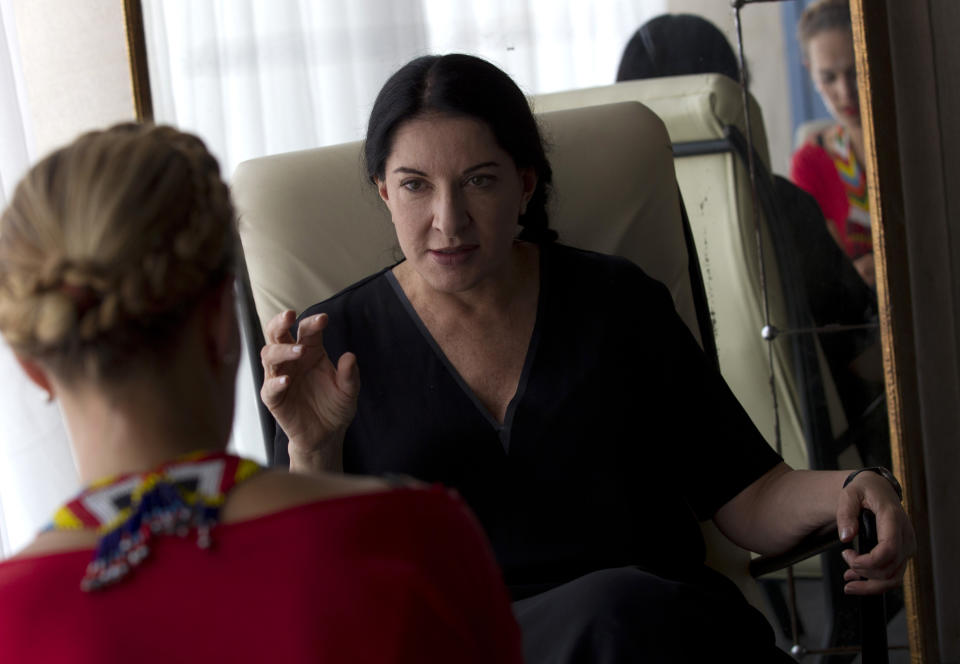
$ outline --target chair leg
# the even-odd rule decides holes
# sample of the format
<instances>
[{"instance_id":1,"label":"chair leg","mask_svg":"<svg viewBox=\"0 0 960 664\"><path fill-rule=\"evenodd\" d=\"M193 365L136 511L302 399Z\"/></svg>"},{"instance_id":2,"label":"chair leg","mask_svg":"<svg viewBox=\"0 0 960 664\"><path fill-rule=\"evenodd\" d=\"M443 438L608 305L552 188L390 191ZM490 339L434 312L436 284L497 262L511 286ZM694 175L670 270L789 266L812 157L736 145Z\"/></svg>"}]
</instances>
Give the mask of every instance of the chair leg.
<instances>
[{"instance_id":1,"label":"chair leg","mask_svg":"<svg viewBox=\"0 0 960 664\"><path fill-rule=\"evenodd\" d=\"M883 595L854 598L844 594L842 576L845 566L837 549L823 555L825 578L829 587L826 595L832 599L833 614L827 637L824 642L827 647L860 643L861 664L887 664L889 660L887 637L887 618ZM872 550L877 544L875 516L865 509L860 516L857 550L862 553ZM826 664L837 664L850 661L855 656L843 654L823 658ZM853 616L859 616L859 620L853 620Z\"/></svg>"},{"instance_id":2,"label":"chair leg","mask_svg":"<svg viewBox=\"0 0 960 664\"><path fill-rule=\"evenodd\" d=\"M859 603L857 599L843 593L843 583L842 576L846 567L838 549L822 554L822 562L825 605L824 632L821 642L822 649L827 649L853 645L860 643L861 637L859 619ZM819 660L819 664L846 664L856 658L856 653L843 653L822 656Z\"/></svg>"},{"instance_id":3,"label":"chair leg","mask_svg":"<svg viewBox=\"0 0 960 664\"><path fill-rule=\"evenodd\" d=\"M887 620L884 604L884 595L875 596L865 596L860 599L861 645L862 664L886 664L888 660L888 649L886 628ZM860 517L857 551L862 554L871 550L877 544L876 525L874 514L866 511L862 511Z\"/></svg>"}]
</instances>

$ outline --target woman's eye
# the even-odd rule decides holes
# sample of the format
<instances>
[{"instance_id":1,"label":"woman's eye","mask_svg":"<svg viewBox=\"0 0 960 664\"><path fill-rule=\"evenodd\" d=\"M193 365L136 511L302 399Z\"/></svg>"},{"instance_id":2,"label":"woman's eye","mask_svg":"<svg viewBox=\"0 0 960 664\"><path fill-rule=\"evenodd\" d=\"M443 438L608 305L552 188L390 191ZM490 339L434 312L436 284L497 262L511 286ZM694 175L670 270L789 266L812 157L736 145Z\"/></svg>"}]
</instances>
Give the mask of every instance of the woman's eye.
<instances>
[{"instance_id":1,"label":"woman's eye","mask_svg":"<svg viewBox=\"0 0 960 664\"><path fill-rule=\"evenodd\" d=\"M471 186L478 187L482 187L490 185L494 181L494 177L490 175L475 175L468 178L467 183Z\"/></svg>"},{"instance_id":2,"label":"woman's eye","mask_svg":"<svg viewBox=\"0 0 960 664\"><path fill-rule=\"evenodd\" d=\"M412 180L408 180L401 182L401 186L411 192L420 192L423 188L423 181L414 179Z\"/></svg>"}]
</instances>

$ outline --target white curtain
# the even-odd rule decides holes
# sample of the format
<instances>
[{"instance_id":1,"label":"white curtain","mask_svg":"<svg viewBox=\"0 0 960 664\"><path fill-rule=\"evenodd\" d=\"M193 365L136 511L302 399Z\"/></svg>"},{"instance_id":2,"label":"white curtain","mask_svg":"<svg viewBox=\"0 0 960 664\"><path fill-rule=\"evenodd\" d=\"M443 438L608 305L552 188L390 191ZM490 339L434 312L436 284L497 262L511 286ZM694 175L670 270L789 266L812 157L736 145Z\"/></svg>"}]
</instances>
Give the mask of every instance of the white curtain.
<instances>
[{"instance_id":1,"label":"white curtain","mask_svg":"<svg viewBox=\"0 0 960 664\"><path fill-rule=\"evenodd\" d=\"M427 53L468 52L489 59L510 73L528 95L613 82L622 47L641 23L664 10L665 0L294 0L143 0L151 81L156 119L195 132L207 141L228 177L240 161L263 155L359 139L377 91L389 75L410 58ZM21 548L49 518L56 506L80 488L59 410L22 376L8 347L0 343L0 559ZM35 157L20 68L11 0L0 0L0 208L8 201L17 180ZM257 392L244 353L237 382L238 404L232 448L261 461L265 455L256 417Z\"/></svg>"},{"instance_id":2,"label":"white curtain","mask_svg":"<svg viewBox=\"0 0 960 664\"><path fill-rule=\"evenodd\" d=\"M58 405L46 403L43 392L29 383L20 370L9 347L0 340L0 559L26 544L62 500L78 489L78 482ZM0 146L0 209L6 206L17 182L35 156L20 62L11 0L0 0Z\"/></svg>"},{"instance_id":3,"label":"white curtain","mask_svg":"<svg viewBox=\"0 0 960 664\"><path fill-rule=\"evenodd\" d=\"M143 0L145 27L155 118L201 135L220 160L224 173L230 175L241 161L258 156L354 140L363 137L366 119L376 95L386 78L407 60L426 53L467 52L489 59L507 71L528 95L613 82L623 47L640 24L664 10L665 0L311 0ZM263 460L265 454L256 415L257 396L245 355L240 370L233 447L245 455Z\"/></svg>"},{"instance_id":4,"label":"white curtain","mask_svg":"<svg viewBox=\"0 0 960 664\"><path fill-rule=\"evenodd\" d=\"M664 10L665 0L349 0L144 0L148 55L156 119L197 133L207 141L229 175L240 161L258 156L354 140L363 137L366 119L380 86L394 70L417 55L463 51L489 59L508 72L528 95L613 82L623 47L641 23Z\"/></svg>"}]
</instances>

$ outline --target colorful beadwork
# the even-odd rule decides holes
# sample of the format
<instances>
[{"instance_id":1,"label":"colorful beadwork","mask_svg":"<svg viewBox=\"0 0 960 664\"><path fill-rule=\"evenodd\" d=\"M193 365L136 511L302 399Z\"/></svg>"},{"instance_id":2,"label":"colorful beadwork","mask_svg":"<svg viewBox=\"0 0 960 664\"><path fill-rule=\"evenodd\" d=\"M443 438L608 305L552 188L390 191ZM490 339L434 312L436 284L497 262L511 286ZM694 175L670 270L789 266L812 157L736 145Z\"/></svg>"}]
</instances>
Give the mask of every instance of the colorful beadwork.
<instances>
[{"instance_id":1,"label":"colorful beadwork","mask_svg":"<svg viewBox=\"0 0 960 664\"><path fill-rule=\"evenodd\" d=\"M222 452L201 451L186 455L145 473L124 475L96 482L56 511L47 530L63 530L96 528L101 536L92 559L81 582L81 590L92 591L117 582L132 572L150 553L150 540L153 535L177 535L183 537L196 530L198 547L205 549L211 547L211 529L218 522L219 510L231 488L263 469L255 462Z\"/></svg>"},{"instance_id":2,"label":"colorful beadwork","mask_svg":"<svg viewBox=\"0 0 960 664\"><path fill-rule=\"evenodd\" d=\"M860 165L855 155L849 134L841 125L837 125L825 135L825 147L833 161L850 205L846 227L846 241L850 246L848 250L853 259L872 251L872 240L867 187L865 170Z\"/></svg>"}]
</instances>

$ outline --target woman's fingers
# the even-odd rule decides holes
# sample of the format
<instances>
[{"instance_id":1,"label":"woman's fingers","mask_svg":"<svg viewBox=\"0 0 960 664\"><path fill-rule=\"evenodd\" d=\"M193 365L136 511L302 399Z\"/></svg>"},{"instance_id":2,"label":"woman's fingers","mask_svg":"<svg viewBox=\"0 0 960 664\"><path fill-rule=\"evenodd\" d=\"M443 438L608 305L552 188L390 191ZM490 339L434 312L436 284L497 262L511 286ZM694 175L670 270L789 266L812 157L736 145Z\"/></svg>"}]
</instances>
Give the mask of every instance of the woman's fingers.
<instances>
[{"instance_id":1,"label":"woman's fingers","mask_svg":"<svg viewBox=\"0 0 960 664\"><path fill-rule=\"evenodd\" d=\"M877 516L877 544L868 552L861 554L856 553L853 549L848 549L843 554L847 563L854 567L871 568L877 569L896 566L906 557L913 553L905 548L904 535L904 530L896 518L891 518L889 513Z\"/></svg>"},{"instance_id":2,"label":"woman's fingers","mask_svg":"<svg viewBox=\"0 0 960 664\"><path fill-rule=\"evenodd\" d=\"M260 395L263 402L271 411L282 402L289 384L290 380L288 376L281 376L272 378L265 380L261 388Z\"/></svg>"},{"instance_id":3,"label":"woman's fingers","mask_svg":"<svg viewBox=\"0 0 960 664\"><path fill-rule=\"evenodd\" d=\"M902 582L902 577L909 558L915 551L915 542L910 524L903 513L887 507L874 507L877 518L878 544L870 551L859 555L852 549L844 550L842 555L849 568L844 574L845 585L844 591L849 594L861 595L881 593L896 587Z\"/></svg>"},{"instance_id":4,"label":"woman's fingers","mask_svg":"<svg viewBox=\"0 0 960 664\"><path fill-rule=\"evenodd\" d=\"M289 363L294 362L305 356L305 347L301 344L268 344L261 349L261 362L264 368L267 377L274 377L284 373L290 373Z\"/></svg>"},{"instance_id":5,"label":"woman's fingers","mask_svg":"<svg viewBox=\"0 0 960 664\"><path fill-rule=\"evenodd\" d=\"M304 319L299 323L297 331L297 343L312 346L322 346L323 340L322 332L326 327L329 321L328 314L322 313Z\"/></svg>"},{"instance_id":6,"label":"woman's fingers","mask_svg":"<svg viewBox=\"0 0 960 664\"><path fill-rule=\"evenodd\" d=\"M895 571L904 562L905 558L898 555L897 547L890 545L885 546L881 543L873 550L867 554L858 555L851 549L845 550L842 555L850 570L859 577L874 578L889 578Z\"/></svg>"},{"instance_id":7,"label":"woman's fingers","mask_svg":"<svg viewBox=\"0 0 960 664\"><path fill-rule=\"evenodd\" d=\"M282 374L296 374L296 365L290 364L304 359L303 368L308 369L325 358L322 332L329 320L327 314L321 314L304 319L298 324L296 341L291 335L289 329L293 322L294 311L289 310L274 317L268 325L267 331L272 340L261 349L261 361L265 370L266 377L276 377Z\"/></svg>"},{"instance_id":8,"label":"woman's fingers","mask_svg":"<svg viewBox=\"0 0 960 664\"><path fill-rule=\"evenodd\" d=\"M297 338L295 342L289 331L293 311L287 311L275 316L268 325L268 332L273 340L261 349L261 362L265 371L265 379L261 389L261 398L272 411L282 403L291 385L295 384L298 396L305 388L309 394L300 405L316 409L316 415L335 424L339 419L334 412L325 412L331 408L335 411L342 410L352 417L360 387L359 372L355 355L351 353L343 353L335 367L329 362L323 343L323 332L329 322L328 314L320 314L302 319L297 326Z\"/></svg>"},{"instance_id":9,"label":"woman's fingers","mask_svg":"<svg viewBox=\"0 0 960 664\"><path fill-rule=\"evenodd\" d=\"M355 354L346 351L340 358L337 365L337 384L340 390L348 397L352 400L356 400L360 390L360 375Z\"/></svg>"},{"instance_id":10,"label":"woman's fingers","mask_svg":"<svg viewBox=\"0 0 960 664\"><path fill-rule=\"evenodd\" d=\"M295 312L292 310L286 310L276 315L268 321L266 328L266 340L267 344L282 344L293 343L294 339L290 333L290 329L295 320Z\"/></svg>"},{"instance_id":11,"label":"woman's fingers","mask_svg":"<svg viewBox=\"0 0 960 664\"><path fill-rule=\"evenodd\" d=\"M891 590L899 586L908 561L904 561L897 567L893 571L889 576L885 577L869 579L859 576L853 570L849 570L844 574L844 578L847 582L844 587L844 593L852 595L864 595L877 594Z\"/></svg>"},{"instance_id":12,"label":"woman's fingers","mask_svg":"<svg viewBox=\"0 0 960 664\"><path fill-rule=\"evenodd\" d=\"M287 310L276 315L269 320L265 329L266 343L261 350L261 362L267 379L279 376L281 365L295 358L302 353L302 348L295 348L294 340L290 332L290 327L295 319L295 311Z\"/></svg>"},{"instance_id":13,"label":"woman's fingers","mask_svg":"<svg viewBox=\"0 0 960 664\"><path fill-rule=\"evenodd\" d=\"M854 538L858 531L859 527L858 520L861 507L861 498L859 494L852 490L848 490L841 492L838 505L837 514L837 524L839 536L842 542L849 542Z\"/></svg>"},{"instance_id":14,"label":"woman's fingers","mask_svg":"<svg viewBox=\"0 0 960 664\"><path fill-rule=\"evenodd\" d=\"M853 568L846 570L843 575L844 581L850 581L870 579L881 580L880 581L897 579L899 582L898 573L906 567L907 561L901 561L898 565L882 570L865 570Z\"/></svg>"}]
</instances>

